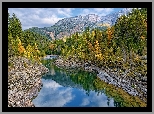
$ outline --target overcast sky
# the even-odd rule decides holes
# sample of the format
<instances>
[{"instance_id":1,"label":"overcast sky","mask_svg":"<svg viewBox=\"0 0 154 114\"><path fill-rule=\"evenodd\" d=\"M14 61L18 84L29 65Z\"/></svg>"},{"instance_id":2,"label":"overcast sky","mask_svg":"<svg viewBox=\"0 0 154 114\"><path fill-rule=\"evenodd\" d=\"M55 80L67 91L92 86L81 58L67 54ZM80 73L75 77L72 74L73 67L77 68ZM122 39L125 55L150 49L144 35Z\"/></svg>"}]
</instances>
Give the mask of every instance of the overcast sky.
<instances>
[{"instance_id":1,"label":"overcast sky","mask_svg":"<svg viewBox=\"0 0 154 114\"><path fill-rule=\"evenodd\" d=\"M83 16L89 14L96 14L100 16L104 16L111 13L116 12L122 9L123 8L9 8L9 12L12 17L12 15L14 12L18 19L19 18L22 24L22 29L24 30L33 27L37 27L41 28L45 27L49 27L51 26L60 20L64 18L67 18L76 16L81 15Z\"/></svg>"}]
</instances>

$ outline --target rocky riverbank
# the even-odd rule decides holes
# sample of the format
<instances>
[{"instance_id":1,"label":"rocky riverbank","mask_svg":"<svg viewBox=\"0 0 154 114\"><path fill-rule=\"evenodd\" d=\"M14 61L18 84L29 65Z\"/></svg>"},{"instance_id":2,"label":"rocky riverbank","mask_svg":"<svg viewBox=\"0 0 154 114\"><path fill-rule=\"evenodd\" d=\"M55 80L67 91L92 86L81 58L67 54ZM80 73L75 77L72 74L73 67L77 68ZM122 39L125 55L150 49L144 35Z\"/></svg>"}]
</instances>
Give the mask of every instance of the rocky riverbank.
<instances>
[{"instance_id":1,"label":"rocky riverbank","mask_svg":"<svg viewBox=\"0 0 154 114\"><path fill-rule=\"evenodd\" d=\"M42 84L41 80L41 76L45 73L47 73L49 70L41 64L37 63L38 62L33 62L25 58L21 57L11 57L13 58L8 58L8 107L35 107L33 103L32 104L32 99L37 96L39 91L41 88Z\"/></svg>"},{"instance_id":2,"label":"rocky riverbank","mask_svg":"<svg viewBox=\"0 0 154 114\"><path fill-rule=\"evenodd\" d=\"M98 77L102 80L110 84L112 84L123 89L125 91L131 95L136 96L137 96L146 103L147 102L146 98L147 100L147 84L146 80L144 81L139 81L129 76L127 76L127 72L129 71L119 74L117 72L110 70L112 69L99 68L94 65L93 66L90 62L88 63L82 63L78 61L70 60L65 60L61 57L57 59L54 63L56 66L67 69L72 68L81 68L88 71L92 72L96 72Z\"/></svg>"}]
</instances>

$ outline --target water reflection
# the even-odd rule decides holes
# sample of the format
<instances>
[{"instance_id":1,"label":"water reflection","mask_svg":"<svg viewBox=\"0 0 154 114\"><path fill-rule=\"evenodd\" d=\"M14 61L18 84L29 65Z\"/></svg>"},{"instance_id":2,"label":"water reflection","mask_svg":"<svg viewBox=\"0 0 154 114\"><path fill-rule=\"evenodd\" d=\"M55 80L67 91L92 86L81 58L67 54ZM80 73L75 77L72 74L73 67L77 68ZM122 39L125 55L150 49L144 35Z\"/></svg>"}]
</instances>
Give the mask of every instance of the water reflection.
<instances>
[{"instance_id":1,"label":"water reflection","mask_svg":"<svg viewBox=\"0 0 154 114\"><path fill-rule=\"evenodd\" d=\"M112 98L108 98L105 94L102 93L101 95L97 95L93 90L92 93L91 91L89 97L85 97L87 96L83 97L82 102L80 106L84 106L97 107L114 107L114 103L113 105L114 100ZM109 101L107 100L110 99Z\"/></svg>"},{"instance_id":2,"label":"water reflection","mask_svg":"<svg viewBox=\"0 0 154 114\"><path fill-rule=\"evenodd\" d=\"M54 76L55 75L55 71L53 66L49 67L51 68L50 73L49 71L50 75Z\"/></svg>"},{"instance_id":3,"label":"water reflection","mask_svg":"<svg viewBox=\"0 0 154 114\"><path fill-rule=\"evenodd\" d=\"M119 89L110 84L108 84L102 81L100 81L100 79L96 77L96 74L80 70L68 70L60 69L55 66L51 64L51 60L47 60L42 62L44 65L50 69L50 72L46 74L42 77L43 87L40 92L38 96L33 100L34 105L37 107L130 107L134 106L138 107L140 106L144 107L147 105L141 101L136 97L130 96L130 95L119 88Z\"/></svg>"},{"instance_id":4,"label":"water reflection","mask_svg":"<svg viewBox=\"0 0 154 114\"><path fill-rule=\"evenodd\" d=\"M70 88L65 88L60 85L54 81L52 80L48 80L42 79L43 83L43 87L40 92L36 99L33 100L33 104L34 103L36 107L62 107L69 102L74 98L74 95L72 93L72 89Z\"/></svg>"},{"instance_id":5,"label":"water reflection","mask_svg":"<svg viewBox=\"0 0 154 114\"><path fill-rule=\"evenodd\" d=\"M109 106L107 103L107 96L104 94L98 96L94 91L90 91L89 97L85 92L85 90L81 89L66 87L62 87L64 86L60 85L51 79L49 80L42 79L43 83L43 87L40 92L38 96L33 101L36 107L74 107L72 106L77 107L78 106L85 107L109 107L107 106L113 107L113 100L112 98L109 102Z\"/></svg>"}]
</instances>

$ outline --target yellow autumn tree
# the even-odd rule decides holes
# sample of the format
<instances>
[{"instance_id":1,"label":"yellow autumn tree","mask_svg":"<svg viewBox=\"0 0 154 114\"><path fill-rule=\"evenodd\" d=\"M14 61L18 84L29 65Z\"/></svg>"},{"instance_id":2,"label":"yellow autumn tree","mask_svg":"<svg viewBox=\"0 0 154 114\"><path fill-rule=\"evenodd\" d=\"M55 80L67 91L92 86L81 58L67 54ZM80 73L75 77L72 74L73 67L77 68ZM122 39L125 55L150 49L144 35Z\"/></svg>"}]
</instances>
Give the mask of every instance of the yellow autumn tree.
<instances>
[{"instance_id":1,"label":"yellow autumn tree","mask_svg":"<svg viewBox=\"0 0 154 114\"><path fill-rule=\"evenodd\" d=\"M24 53L25 49L22 45L21 41L18 36L17 39L16 39L18 43L18 47L19 55L22 55Z\"/></svg>"},{"instance_id":2,"label":"yellow autumn tree","mask_svg":"<svg viewBox=\"0 0 154 114\"><path fill-rule=\"evenodd\" d=\"M112 27L110 28L109 26L106 32L108 37L107 36L108 40L108 46L110 44L113 37L114 29L114 27Z\"/></svg>"},{"instance_id":3,"label":"yellow autumn tree","mask_svg":"<svg viewBox=\"0 0 154 114\"><path fill-rule=\"evenodd\" d=\"M95 35L95 31L92 31L91 36L93 39Z\"/></svg>"},{"instance_id":4,"label":"yellow autumn tree","mask_svg":"<svg viewBox=\"0 0 154 114\"><path fill-rule=\"evenodd\" d=\"M94 49L93 45L89 42L88 43L88 49L90 52L95 50Z\"/></svg>"},{"instance_id":5,"label":"yellow autumn tree","mask_svg":"<svg viewBox=\"0 0 154 114\"><path fill-rule=\"evenodd\" d=\"M34 57L34 58L39 61L40 59L39 54L40 56L40 50L39 52L38 47L36 43L35 43L33 47L33 51L32 49Z\"/></svg>"},{"instance_id":6,"label":"yellow autumn tree","mask_svg":"<svg viewBox=\"0 0 154 114\"><path fill-rule=\"evenodd\" d=\"M33 49L31 45L29 43L28 46L27 46L25 51L24 52L24 57L31 58L33 58Z\"/></svg>"},{"instance_id":7,"label":"yellow autumn tree","mask_svg":"<svg viewBox=\"0 0 154 114\"><path fill-rule=\"evenodd\" d=\"M97 60L103 60L103 55L102 55L100 46L98 41L96 40L94 48L95 48L95 52L94 50L95 54L95 56Z\"/></svg>"},{"instance_id":8,"label":"yellow autumn tree","mask_svg":"<svg viewBox=\"0 0 154 114\"><path fill-rule=\"evenodd\" d=\"M23 54L23 56L27 58L33 60L31 61L36 61L40 63L40 50L39 52L38 47L36 43L33 45L35 46L31 46L29 43L28 45L24 51Z\"/></svg>"},{"instance_id":9,"label":"yellow autumn tree","mask_svg":"<svg viewBox=\"0 0 154 114\"><path fill-rule=\"evenodd\" d=\"M50 44L49 47L52 51L54 49L56 45L54 44Z\"/></svg>"},{"instance_id":10,"label":"yellow autumn tree","mask_svg":"<svg viewBox=\"0 0 154 114\"><path fill-rule=\"evenodd\" d=\"M63 40L62 38L63 42L66 42L66 36L64 36Z\"/></svg>"}]
</instances>

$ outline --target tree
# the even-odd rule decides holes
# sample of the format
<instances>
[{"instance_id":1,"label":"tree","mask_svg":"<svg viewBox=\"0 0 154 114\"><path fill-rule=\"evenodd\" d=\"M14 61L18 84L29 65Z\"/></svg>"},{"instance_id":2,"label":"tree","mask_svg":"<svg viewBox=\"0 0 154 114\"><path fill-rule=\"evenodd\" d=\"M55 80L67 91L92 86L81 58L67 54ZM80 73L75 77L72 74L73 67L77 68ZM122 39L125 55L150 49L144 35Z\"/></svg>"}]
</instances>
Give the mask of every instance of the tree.
<instances>
[{"instance_id":1,"label":"tree","mask_svg":"<svg viewBox=\"0 0 154 114\"><path fill-rule=\"evenodd\" d=\"M97 61L102 60L103 60L103 55L102 57L101 49L99 45L99 42L96 40L94 48L95 48L95 52L94 50L95 54L95 57Z\"/></svg>"},{"instance_id":2,"label":"tree","mask_svg":"<svg viewBox=\"0 0 154 114\"><path fill-rule=\"evenodd\" d=\"M17 37L21 38L22 36L22 28L20 20L18 19L14 13L13 12L12 18L10 18L8 17L9 22L8 29L8 35L12 35L12 37L16 39ZM9 14L8 15L9 17Z\"/></svg>"},{"instance_id":3,"label":"tree","mask_svg":"<svg viewBox=\"0 0 154 114\"><path fill-rule=\"evenodd\" d=\"M116 42L122 43L124 44L120 46L123 46L125 45L125 49L129 52L130 52L132 48L135 51L140 54L141 51L144 46L141 45L143 39L146 39L147 37L147 21L146 23L147 17L147 13L146 9L142 9L142 7L139 11L139 9L133 9L132 13L131 13L126 16L125 15L120 17L116 23L115 26L115 36L118 37L118 41ZM141 49L140 45L141 46L143 47Z\"/></svg>"},{"instance_id":4,"label":"tree","mask_svg":"<svg viewBox=\"0 0 154 114\"><path fill-rule=\"evenodd\" d=\"M25 50L25 49L22 45L21 41L18 36L17 39L16 39L18 43L18 47L19 55L23 55L23 54Z\"/></svg>"},{"instance_id":5,"label":"tree","mask_svg":"<svg viewBox=\"0 0 154 114\"><path fill-rule=\"evenodd\" d=\"M110 45L111 41L112 37L113 39L114 27L110 27L112 28L108 27L106 32L108 36L107 39L108 37L108 45Z\"/></svg>"},{"instance_id":6,"label":"tree","mask_svg":"<svg viewBox=\"0 0 154 114\"><path fill-rule=\"evenodd\" d=\"M38 47L36 43L35 43L33 47L33 53L34 57L36 60L40 60L40 50L39 52Z\"/></svg>"},{"instance_id":7,"label":"tree","mask_svg":"<svg viewBox=\"0 0 154 114\"><path fill-rule=\"evenodd\" d=\"M25 52L24 50L24 55L25 57L31 59L29 58L33 58L33 49L31 45L29 43L28 46L27 45Z\"/></svg>"}]
</instances>

